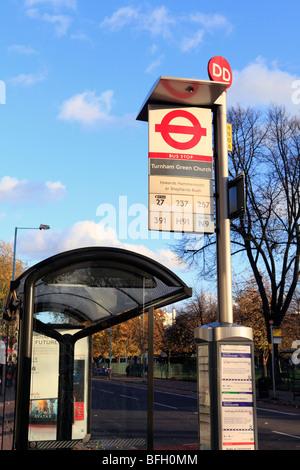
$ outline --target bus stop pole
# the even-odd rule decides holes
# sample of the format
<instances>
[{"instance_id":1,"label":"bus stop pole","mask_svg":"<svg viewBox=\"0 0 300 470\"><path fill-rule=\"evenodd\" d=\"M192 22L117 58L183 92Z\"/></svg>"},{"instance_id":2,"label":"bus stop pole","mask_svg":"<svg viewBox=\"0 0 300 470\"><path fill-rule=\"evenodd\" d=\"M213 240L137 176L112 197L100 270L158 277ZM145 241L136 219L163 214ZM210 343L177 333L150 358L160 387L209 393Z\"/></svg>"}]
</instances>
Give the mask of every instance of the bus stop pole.
<instances>
[{"instance_id":1,"label":"bus stop pole","mask_svg":"<svg viewBox=\"0 0 300 470\"><path fill-rule=\"evenodd\" d=\"M232 296L231 252L230 233L229 205L228 198L228 162L227 139L227 115L226 92L223 92L216 102L216 110L214 114L214 124L215 128L217 153L216 164L216 173L215 178L217 199L216 197L216 224L217 246L217 266L218 288L218 305L219 321L222 323L233 323Z\"/></svg>"}]
</instances>

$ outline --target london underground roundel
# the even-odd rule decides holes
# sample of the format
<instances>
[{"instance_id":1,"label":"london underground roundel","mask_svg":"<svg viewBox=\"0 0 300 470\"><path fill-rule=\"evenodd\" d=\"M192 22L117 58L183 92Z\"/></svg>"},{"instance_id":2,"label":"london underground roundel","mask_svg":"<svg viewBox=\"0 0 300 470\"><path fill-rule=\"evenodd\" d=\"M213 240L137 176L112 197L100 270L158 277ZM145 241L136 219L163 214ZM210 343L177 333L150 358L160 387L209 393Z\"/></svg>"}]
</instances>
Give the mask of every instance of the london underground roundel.
<instances>
[{"instance_id":1,"label":"london underground roundel","mask_svg":"<svg viewBox=\"0 0 300 470\"><path fill-rule=\"evenodd\" d=\"M177 109L169 112L164 116L160 124L155 124L155 131L161 133L162 137L166 143L175 149L182 150L189 150L194 147L198 144L202 136L206 136L206 129L202 128L200 123L196 116L190 112L186 110ZM180 117L186 119L188 125L175 125L171 123L176 117ZM187 141L183 142L177 140L176 137L171 137L177 134L186 135L191 136Z\"/></svg>"},{"instance_id":2,"label":"london underground roundel","mask_svg":"<svg viewBox=\"0 0 300 470\"><path fill-rule=\"evenodd\" d=\"M167 106L163 108L159 105L149 105L149 158L173 158L204 159L207 161L212 161L212 121L211 110L207 109L191 107L181 107Z\"/></svg>"}]
</instances>

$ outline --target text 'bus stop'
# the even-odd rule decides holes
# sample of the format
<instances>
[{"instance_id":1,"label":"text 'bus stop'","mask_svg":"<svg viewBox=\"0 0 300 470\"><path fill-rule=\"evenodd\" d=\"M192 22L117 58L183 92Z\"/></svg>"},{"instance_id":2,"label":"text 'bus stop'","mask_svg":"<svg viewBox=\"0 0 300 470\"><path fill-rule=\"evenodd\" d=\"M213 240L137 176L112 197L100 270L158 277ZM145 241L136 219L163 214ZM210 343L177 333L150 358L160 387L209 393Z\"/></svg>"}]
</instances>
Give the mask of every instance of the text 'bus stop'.
<instances>
[{"instance_id":1,"label":"text 'bus stop'","mask_svg":"<svg viewBox=\"0 0 300 470\"><path fill-rule=\"evenodd\" d=\"M116 248L93 247L69 251L51 257L33 266L12 282L5 308L5 316L8 321L17 323L18 349L14 425L8 433L4 416L2 439L2 448L21 450L33 448L52 448L71 447L77 442L88 438L90 431L90 388L91 374L90 339L92 334L108 328L140 315L145 312L152 312L149 318L149 342L147 435L148 449L153 443L153 362L153 310L190 297L192 291L173 272L155 261L139 254ZM45 405L51 410L51 423L43 422L43 426L35 426L35 400L45 401ZM43 364L43 357L53 354L53 363L43 378L43 385L39 385L39 362ZM52 349L40 347L35 350L35 335L41 335L53 341ZM86 416L79 429L74 417ZM52 323L47 322L51 313ZM48 427L52 433L49 439Z\"/></svg>"}]
</instances>

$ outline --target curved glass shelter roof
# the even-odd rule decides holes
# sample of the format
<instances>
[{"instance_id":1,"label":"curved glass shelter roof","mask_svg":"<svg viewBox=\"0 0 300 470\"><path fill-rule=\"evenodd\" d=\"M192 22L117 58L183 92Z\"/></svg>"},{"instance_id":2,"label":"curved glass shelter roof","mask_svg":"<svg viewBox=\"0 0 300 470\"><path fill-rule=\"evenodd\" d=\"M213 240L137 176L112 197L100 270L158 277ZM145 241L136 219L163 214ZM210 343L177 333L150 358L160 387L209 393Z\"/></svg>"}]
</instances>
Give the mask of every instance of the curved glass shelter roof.
<instances>
[{"instance_id":1,"label":"curved glass shelter roof","mask_svg":"<svg viewBox=\"0 0 300 470\"><path fill-rule=\"evenodd\" d=\"M29 290L34 288L34 315L36 319L34 329L45 331L46 327L42 320L42 313L50 312L68 317L77 324L84 324L85 333L81 332L80 336L84 336L137 316L151 307L158 308L192 296L191 289L177 276L167 268L153 260L142 255L122 249L102 247L91 247L68 251L49 258L28 269L21 276L11 283L11 289L6 306L7 313L12 315L14 310L24 310L24 305L30 296Z\"/></svg>"},{"instance_id":2,"label":"curved glass shelter roof","mask_svg":"<svg viewBox=\"0 0 300 470\"><path fill-rule=\"evenodd\" d=\"M59 354L49 358L52 372L43 376L43 391L53 380L55 391L53 395L57 403L57 418L53 436L50 437L51 445L64 447L77 438L73 432L74 410L74 394L76 377L75 370L75 346L77 341L146 312L150 313L150 326L148 330L149 354L153 349L153 310L189 297L193 292L176 275L164 266L151 259L136 253L116 248L98 247L91 247L64 252L44 260L29 269L11 283L10 291L6 301L5 310L6 319L19 319L18 352L18 368L16 394L14 442L17 450L28 449L33 443L29 439L31 393L40 393L39 384L32 388L35 378L33 371L33 359L38 365L40 350L35 348L36 333L52 338L59 343ZM86 389L87 411L86 434L90 433L90 384L89 380L81 384ZM149 443L153 434L151 423L153 412L153 405L149 400L147 420ZM152 391L149 396L153 396L153 374L149 362L148 377L152 376ZM38 436L37 441L43 441L45 437ZM48 349L43 349L42 355Z\"/></svg>"}]
</instances>

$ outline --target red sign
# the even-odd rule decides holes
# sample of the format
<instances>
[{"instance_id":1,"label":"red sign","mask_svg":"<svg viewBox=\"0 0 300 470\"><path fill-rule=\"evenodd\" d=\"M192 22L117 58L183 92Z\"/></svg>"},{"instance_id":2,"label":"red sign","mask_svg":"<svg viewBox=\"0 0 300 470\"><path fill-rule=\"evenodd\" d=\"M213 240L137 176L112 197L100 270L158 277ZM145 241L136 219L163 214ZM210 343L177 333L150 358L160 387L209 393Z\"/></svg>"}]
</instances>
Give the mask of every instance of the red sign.
<instances>
[{"instance_id":1,"label":"red sign","mask_svg":"<svg viewBox=\"0 0 300 470\"><path fill-rule=\"evenodd\" d=\"M82 402L75 402L74 405L74 417L76 421L79 420L84 420L84 403Z\"/></svg>"},{"instance_id":2,"label":"red sign","mask_svg":"<svg viewBox=\"0 0 300 470\"><path fill-rule=\"evenodd\" d=\"M202 136L206 136L206 129L201 127L200 123L196 117L191 113L185 110L173 110L166 114L163 118L160 124L155 124L155 132L161 133L162 137L167 144L176 149L183 150L188 150L196 146L199 142ZM179 142L173 138L170 134L181 134L191 135L191 137L188 141L184 142ZM185 125L175 125L170 124L173 119L178 118L176 117L186 118L191 125L183 126Z\"/></svg>"},{"instance_id":3,"label":"red sign","mask_svg":"<svg viewBox=\"0 0 300 470\"><path fill-rule=\"evenodd\" d=\"M208 64L208 71L209 77L212 81L216 81L228 83L228 85L229 85L227 89L231 86L232 82L232 73L231 68L229 64L226 59L221 56L216 56L211 59L210 60Z\"/></svg>"}]
</instances>

